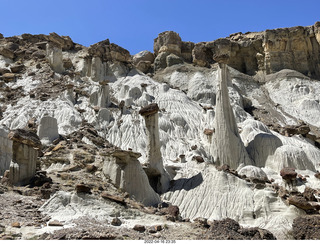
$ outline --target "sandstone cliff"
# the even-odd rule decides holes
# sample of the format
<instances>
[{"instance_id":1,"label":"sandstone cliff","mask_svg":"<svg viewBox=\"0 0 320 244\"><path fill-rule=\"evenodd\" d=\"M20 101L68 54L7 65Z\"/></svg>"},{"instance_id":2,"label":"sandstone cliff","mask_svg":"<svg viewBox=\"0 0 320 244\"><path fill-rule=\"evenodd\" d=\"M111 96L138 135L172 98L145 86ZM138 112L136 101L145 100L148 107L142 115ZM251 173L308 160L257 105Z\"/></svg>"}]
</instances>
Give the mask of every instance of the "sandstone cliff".
<instances>
[{"instance_id":1,"label":"sandstone cliff","mask_svg":"<svg viewBox=\"0 0 320 244\"><path fill-rule=\"evenodd\" d=\"M187 62L191 62L199 66L208 67L212 64L216 63L216 56L227 55L230 57L227 64L232 67L243 73L254 75L260 72L264 74L269 74L277 72L283 69L292 69L298 71L307 76L318 79L320 78L320 22L316 22L314 25L305 27L282 28L260 32L236 33L225 38L221 38L214 41L197 43L183 42L177 33L170 31L161 33L154 41L154 52L156 56L156 60L163 56L163 53L170 54L174 54L181 57Z\"/></svg>"}]
</instances>

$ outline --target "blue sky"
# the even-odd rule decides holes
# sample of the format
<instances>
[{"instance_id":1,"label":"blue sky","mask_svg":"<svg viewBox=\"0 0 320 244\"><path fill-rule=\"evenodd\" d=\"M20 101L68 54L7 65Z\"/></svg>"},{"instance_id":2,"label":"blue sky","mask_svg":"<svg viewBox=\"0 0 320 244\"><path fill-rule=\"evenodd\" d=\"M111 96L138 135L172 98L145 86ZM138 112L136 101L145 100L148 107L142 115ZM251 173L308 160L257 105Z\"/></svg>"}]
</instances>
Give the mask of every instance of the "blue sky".
<instances>
[{"instance_id":1,"label":"blue sky","mask_svg":"<svg viewBox=\"0 0 320 244\"><path fill-rule=\"evenodd\" d=\"M180 34L181 40L194 42L209 41L237 32L260 31L274 28L313 25L316 21L320 21L320 0L314 0L263 0L240 0L236 1L226 0L161 0L155 1L149 0L43 0L0 0L1 7L0 16L0 32L6 37L25 33L38 34L48 34L52 32L70 36L74 42L87 46L108 38L113 42L129 50L132 55L143 50L153 51L153 40L161 31L172 30Z\"/></svg>"}]
</instances>

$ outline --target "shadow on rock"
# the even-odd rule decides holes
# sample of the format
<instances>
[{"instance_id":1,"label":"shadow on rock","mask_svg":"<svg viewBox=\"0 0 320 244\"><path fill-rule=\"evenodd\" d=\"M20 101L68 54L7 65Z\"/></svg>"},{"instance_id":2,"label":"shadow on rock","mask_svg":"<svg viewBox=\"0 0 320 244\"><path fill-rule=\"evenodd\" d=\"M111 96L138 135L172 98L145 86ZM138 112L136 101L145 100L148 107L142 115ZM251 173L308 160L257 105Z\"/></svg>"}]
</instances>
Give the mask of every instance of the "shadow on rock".
<instances>
[{"instance_id":1,"label":"shadow on rock","mask_svg":"<svg viewBox=\"0 0 320 244\"><path fill-rule=\"evenodd\" d=\"M171 186L169 190L167 190L173 192L176 191L184 190L188 191L193 189L199 186L203 181L203 177L201 173L197 173L199 174L193 176L190 178L179 178L181 179L171 181Z\"/></svg>"}]
</instances>

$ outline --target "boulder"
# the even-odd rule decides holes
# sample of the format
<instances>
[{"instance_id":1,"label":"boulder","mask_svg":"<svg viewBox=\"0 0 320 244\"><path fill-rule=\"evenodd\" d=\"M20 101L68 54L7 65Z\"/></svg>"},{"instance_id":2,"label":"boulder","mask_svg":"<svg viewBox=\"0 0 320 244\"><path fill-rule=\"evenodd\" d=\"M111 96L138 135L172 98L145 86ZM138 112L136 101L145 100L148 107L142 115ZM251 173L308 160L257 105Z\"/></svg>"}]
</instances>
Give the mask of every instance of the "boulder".
<instances>
[{"instance_id":1,"label":"boulder","mask_svg":"<svg viewBox=\"0 0 320 244\"><path fill-rule=\"evenodd\" d=\"M261 168L250 165L249 165L240 169L238 173L240 175L244 175L248 178L253 180L256 179L260 180L261 181L267 181L268 179L267 175Z\"/></svg>"},{"instance_id":2,"label":"boulder","mask_svg":"<svg viewBox=\"0 0 320 244\"><path fill-rule=\"evenodd\" d=\"M146 51L142 51L138 53L133 56L133 64L137 66L139 62L143 61L146 62L144 61L150 62L150 64L154 62L155 56L154 58L154 54L149 51L145 50Z\"/></svg>"},{"instance_id":3,"label":"boulder","mask_svg":"<svg viewBox=\"0 0 320 244\"><path fill-rule=\"evenodd\" d=\"M315 208L302 196L294 195L293 196L289 196L287 200L290 205L293 205L304 210L311 210Z\"/></svg>"},{"instance_id":4,"label":"boulder","mask_svg":"<svg viewBox=\"0 0 320 244\"><path fill-rule=\"evenodd\" d=\"M22 71L25 67L23 64L16 64L18 65L14 65L10 67L12 73L18 73Z\"/></svg>"},{"instance_id":5,"label":"boulder","mask_svg":"<svg viewBox=\"0 0 320 244\"><path fill-rule=\"evenodd\" d=\"M0 55L4 56L5 58L14 59L15 55L13 51L9 49L4 47L0 47Z\"/></svg>"},{"instance_id":6,"label":"boulder","mask_svg":"<svg viewBox=\"0 0 320 244\"><path fill-rule=\"evenodd\" d=\"M141 61L135 65L137 69L138 69L144 73L147 73L151 68L151 64L153 64L149 61Z\"/></svg>"},{"instance_id":7,"label":"boulder","mask_svg":"<svg viewBox=\"0 0 320 244\"><path fill-rule=\"evenodd\" d=\"M72 62L70 58L65 58L67 59L63 59L63 67L67 70L72 69L74 67Z\"/></svg>"},{"instance_id":8,"label":"boulder","mask_svg":"<svg viewBox=\"0 0 320 244\"><path fill-rule=\"evenodd\" d=\"M204 161L204 160L202 156L197 155L197 156L192 157L199 163L205 162Z\"/></svg>"},{"instance_id":9,"label":"boulder","mask_svg":"<svg viewBox=\"0 0 320 244\"><path fill-rule=\"evenodd\" d=\"M297 173L294 168L283 168L282 170L281 168L280 175L284 180L295 180L297 176Z\"/></svg>"},{"instance_id":10,"label":"boulder","mask_svg":"<svg viewBox=\"0 0 320 244\"><path fill-rule=\"evenodd\" d=\"M169 53L167 52L162 52L158 54L155 59L154 64L154 69L157 70L163 69L167 67L167 59L166 59L169 55Z\"/></svg>"},{"instance_id":11,"label":"boulder","mask_svg":"<svg viewBox=\"0 0 320 244\"><path fill-rule=\"evenodd\" d=\"M239 223L232 219L228 218L221 220L214 220L209 229L205 234L205 239L212 240L276 240L272 233L267 230L259 228L242 228L239 224Z\"/></svg>"},{"instance_id":12,"label":"boulder","mask_svg":"<svg viewBox=\"0 0 320 244\"><path fill-rule=\"evenodd\" d=\"M158 112L159 110L159 108L157 104L155 103L151 103L153 104L150 104L140 109L139 114L143 116L147 116L152 115Z\"/></svg>"},{"instance_id":13,"label":"boulder","mask_svg":"<svg viewBox=\"0 0 320 244\"><path fill-rule=\"evenodd\" d=\"M91 187L85 184L81 183L82 184L77 184L75 187L76 192L79 193L87 193L91 194Z\"/></svg>"},{"instance_id":14,"label":"boulder","mask_svg":"<svg viewBox=\"0 0 320 244\"><path fill-rule=\"evenodd\" d=\"M206 47L205 43L201 42L196 44L195 45L192 51L192 55L193 63L201 67L207 67L213 61L212 58L212 54L211 50Z\"/></svg>"},{"instance_id":15,"label":"boulder","mask_svg":"<svg viewBox=\"0 0 320 244\"><path fill-rule=\"evenodd\" d=\"M133 230L140 232L144 232L146 230L145 226L137 224L137 226L136 224L133 228Z\"/></svg>"},{"instance_id":16,"label":"boulder","mask_svg":"<svg viewBox=\"0 0 320 244\"><path fill-rule=\"evenodd\" d=\"M56 33L52 32L54 33L51 33L47 36L45 36L45 39L50 42L54 43L56 46L60 46L63 51L66 51L72 49L74 47L74 43L73 42L69 36L60 36Z\"/></svg>"},{"instance_id":17,"label":"boulder","mask_svg":"<svg viewBox=\"0 0 320 244\"><path fill-rule=\"evenodd\" d=\"M119 196L112 195L106 192L102 192L101 195L102 198L107 199L114 202L124 205L126 205L125 199L123 197Z\"/></svg>"},{"instance_id":18,"label":"boulder","mask_svg":"<svg viewBox=\"0 0 320 244\"><path fill-rule=\"evenodd\" d=\"M56 220L53 220L49 222L48 225L48 226L52 226L59 227L64 225L60 222L61 221Z\"/></svg>"},{"instance_id":19,"label":"boulder","mask_svg":"<svg viewBox=\"0 0 320 244\"><path fill-rule=\"evenodd\" d=\"M11 73L9 69L7 68L0 68L0 75L2 75L6 73Z\"/></svg>"},{"instance_id":20,"label":"boulder","mask_svg":"<svg viewBox=\"0 0 320 244\"><path fill-rule=\"evenodd\" d=\"M100 58L102 63L108 61L129 62L131 62L131 56L128 50L125 49L113 43L110 43L109 39L105 40L92 45L88 48L88 52L91 57L98 57Z\"/></svg>"},{"instance_id":21,"label":"boulder","mask_svg":"<svg viewBox=\"0 0 320 244\"><path fill-rule=\"evenodd\" d=\"M316 195L317 191L309 187L305 187L305 189L303 193L303 197L308 201L314 201L316 202L317 200L314 195L315 193Z\"/></svg>"},{"instance_id":22,"label":"boulder","mask_svg":"<svg viewBox=\"0 0 320 244\"><path fill-rule=\"evenodd\" d=\"M207 228L209 228L210 227L208 223L208 220L207 219L202 217L199 217L193 220L194 222L195 223L202 227Z\"/></svg>"},{"instance_id":23,"label":"boulder","mask_svg":"<svg viewBox=\"0 0 320 244\"><path fill-rule=\"evenodd\" d=\"M113 218L111 222L111 225L115 226L119 226L123 223L122 222L119 218L115 217L117 218Z\"/></svg>"},{"instance_id":24,"label":"boulder","mask_svg":"<svg viewBox=\"0 0 320 244\"><path fill-rule=\"evenodd\" d=\"M181 48L182 42L180 37L178 33L171 31L167 31L160 33L156 39L154 41L154 52L156 56L160 53L162 52L173 53L179 55L181 54Z\"/></svg>"},{"instance_id":25,"label":"boulder","mask_svg":"<svg viewBox=\"0 0 320 244\"><path fill-rule=\"evenodd\" d=\"M213 134L214 132L214 130L210 129L205 129L204 132L204 134L209 136Z\"/></svg>"},{"instance_id":26,"label":"boulder","mask_svg":"<svg viewBox=\"0 0 320 244\"><path fill-rule=\"evenodd\" d=\"M131 62L131 56L128 50L125 49L113 43L111 43L110 46L110 51L111 57L113 61L126 62Z\"/></svg>"},{"instance_id":27,"label":"boulder","mask_svg":"<svg viewBox=\"0 0 320 244\"><path fill-rule=\"evenodd\" d=\"M166 210L166 212L167 214L176 218L178 217L180 212L179 211L179 207L175 205L173 205L169 206Z\"/></svg>"},{"instance_id":28,"label":"boulder","mask_svg":"<svg viewBox=\"0 0 320 244\"><path fill-rule=\"evenodd\" d=\"M11 224L12 227L17 228L21 228L21 224L19 222L15 222Z\"/></svg>"},{"instance_id":29,"label":"boulder","mask_svg":"<svg viewBox=\"0 0 320 244\"><path fill-rule=\"evenodd\" d=\"M2 79L6 82L11 82L15 81L16 77L16 75L12 73L6 73L2 75Z\"/></svg>"},{"instance_id":30,"label":"boulder","mask_svg":"<svg viewBox=\"0 0 320 244\"><path fill-rule=\"evenodd\" d=\"M8 134L8 138L13 141L18 143L23 144L36 148L41 148L41 142L39 137L34 132L25 130L23 129L17 129L12 131Z\"/></svg>"},{"instance_id":31,"label":"boulder","mask_svg":"<svg viewBox=\"0 0 320 244\"><path fill-rule=\"evenodd\" d=\"M292 234L295 240L319 240L320 238L320 216L318 215L313 215L311 216L304 216L298 217L293 220L292 229Z\"/></svg>"},{"instance_id":32,"label":"boulder","mask_svg":"<svg viewBox=\"0 0 320 244\"><path fill-rule=\"evenodd\" d=\"M183 63L183 59L180 57L172 53L170 54L166 57L166 66L169 67L177 64L181 64Z\"/></svg>"}]
</instances>

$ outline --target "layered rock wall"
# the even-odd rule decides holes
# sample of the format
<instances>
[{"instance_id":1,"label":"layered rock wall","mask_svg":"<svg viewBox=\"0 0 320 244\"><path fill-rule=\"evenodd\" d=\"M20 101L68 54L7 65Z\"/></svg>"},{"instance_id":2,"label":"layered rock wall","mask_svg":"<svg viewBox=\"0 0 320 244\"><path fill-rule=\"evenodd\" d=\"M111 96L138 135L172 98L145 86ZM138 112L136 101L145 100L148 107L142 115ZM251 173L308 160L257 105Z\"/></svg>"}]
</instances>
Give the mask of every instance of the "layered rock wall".
<instances>
[{"instance_id":1,"label":"layered rock wall","mask_svg":"<svg viewBox=\"0 0 320 244\"><path fill-rule=\"evenodd\" d=\"M160 33L154 42L154 52L156 56L155 60L159 60L165 53L167 57L171 53L177 55L182 58L187 62L192 62L197 65L204 67L210 67L210 65L217 62L216 58L222 55L226 55L230 57L226 64L246 74L253 75L259 73L268 74L277 72L283 69L292 69L300 72L313 78L320 79L320 22L316 22L313 26L302 27L282 28L260 32L237 33L233 34L226 38L221 38L214 41L197 43L187 42L183 42L177 33L170 31ZM163 61L161 65L157 67L164 68L168 66Z\"/></svg>"}]
</instances>

